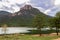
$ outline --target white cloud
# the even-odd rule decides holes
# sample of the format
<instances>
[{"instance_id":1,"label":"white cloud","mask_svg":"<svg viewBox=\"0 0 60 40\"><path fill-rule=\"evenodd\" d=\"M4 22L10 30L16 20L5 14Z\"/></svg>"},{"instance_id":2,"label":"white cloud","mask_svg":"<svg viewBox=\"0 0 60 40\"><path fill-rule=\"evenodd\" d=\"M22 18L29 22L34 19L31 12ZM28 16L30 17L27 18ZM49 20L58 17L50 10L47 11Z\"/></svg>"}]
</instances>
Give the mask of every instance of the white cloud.
<instances>
[{"instance_id":1,"label":"white cloud","mask_svg":"<svg viewBox=\"0 0 60 40\"><path fill-rule=\"evenodd\" d=\"M28 0L7 0L9 3L14 4L16 3L21 4L27 1L30 1Z\"/></svg>"},{"instance_id":2,"label":"white cloud","mask_svg":"<svg viewBox=\"0 0 60 40\"><path fill-rule=\"evenodd\" d=\"M42 12L44 12L46 10L41 7L34 7L38 9Z\"/></svg>"},{"instance_id":3,"label":"white cloud","mask_svg":"<svg viewBox=\"0 0 60 40\"><path fill-rule=\"evenodd\" d=\"M14 9L13 12L16 12L20 10L20 7L16 6L14 7L13 5L12 9Z\"/></svg>"},{"instance_id":4,"label":"white cloud","mask_svg":"<svg viewBox=\"0 0 60 40\"><path fill-rule=\"evenodd\" d=\"M43 13L47 14L52 10L50 9L48 9Z\"/></svg>"},{"instance_id":5,"label":"white cloud","mask_svg":"<svg viewBox=\"0 0 60 40\"><path fill-rule=\"evenodd\" d=\"M7 11L15 12L19 10L20 9L19 6L15 5L18 4L20 4L18 5L25 3L23 2L27 2L31 0L4 0L0 1L0 10L4 10L4 11L8 9L4 9L4 7L6 7L10 9L11 8L14 10L9 10ZM13 5L13 6L12 7L12 5ZM1 9L1 8L2 8L3 9Z\"/></svg>"},{"instance_id":6,"label":"white cloud","mask_svg":"<svg viewBox=\"0 0 60 40\"><path fill-rule=\"evenodd\" d=\"M0 7L3 7L2 2L0 2Z\"/></svg>"},{"instance_id":7,"label":"white cloud","mask_svg":"<svg viewBox=\"0 0 60 40\"><path fill-rule=\"evenodd\" d=\"M55 5L59 5L58 6L60 5L60 0L55 0Z\"/></svg>"},{"instance_id":8,"label":"white cloud","mask_svg":"<svg viewBox=\"0 0 60 40\"><path fill-rule=\"evenodd\" d=\"M27 1L30 1L28 0L3 0L0 2L5 2L9 4L17 4L15 3L21 4Z\"/></svg>"}]
</instances>

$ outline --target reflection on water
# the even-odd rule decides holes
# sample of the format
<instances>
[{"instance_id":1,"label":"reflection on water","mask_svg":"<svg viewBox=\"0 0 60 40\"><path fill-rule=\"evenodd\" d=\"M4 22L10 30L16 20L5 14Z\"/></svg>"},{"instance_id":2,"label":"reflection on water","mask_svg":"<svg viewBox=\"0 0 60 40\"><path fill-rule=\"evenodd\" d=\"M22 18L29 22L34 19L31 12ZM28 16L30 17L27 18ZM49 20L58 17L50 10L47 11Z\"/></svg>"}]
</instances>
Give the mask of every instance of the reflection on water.
<instances>
[{"instance_id":1,"label":"reflection on water","mask_svg":"<svg viewBox=\"0 0 60 40\"><path fill-rule=\"evenodd\" d=\"M29 32L28 30L36 29L34 28L23 27L8 27L6 30L6 34L18 33L22 33ZM3 34L4 33L3 28L0 28L0 34Z\"/></svg>"}]
</instances>

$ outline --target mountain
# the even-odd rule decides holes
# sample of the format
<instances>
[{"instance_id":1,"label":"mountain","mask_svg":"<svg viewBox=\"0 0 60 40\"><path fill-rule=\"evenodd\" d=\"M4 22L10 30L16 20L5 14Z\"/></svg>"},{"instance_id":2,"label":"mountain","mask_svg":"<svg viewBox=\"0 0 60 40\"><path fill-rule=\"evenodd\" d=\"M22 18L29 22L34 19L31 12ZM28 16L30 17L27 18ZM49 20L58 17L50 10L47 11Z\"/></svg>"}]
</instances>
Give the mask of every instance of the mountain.
<instances>
[{"instance_id":1,"label":"mountain","mask_svg":"<svg viewBox=\"0 0 60 40\"><path fill-rule=\"evenodd\" d=\"M12 14L9 12L4 11L0 11L0 16L8 16Z\"/></svg>"},{"instance_id":2,"label":"mountain","mask_svg":"<svg viewBox=\"0 0 60 40\"><path fill-rule=\"evenodd\" d=\"M8 12L4 11L0 11L0 24L5 23L6 23L11 16L12 14Z\"/></svg>"},{"instance_id":3,"label":"mountain","mask_svg":"<svg viewBox=\"0 0 60 40\"><path fill-rule=\"evenodd\" d=\"M33 7L30 5L26 5L22 7L21 7L20 11L19 11L13 14L15 14L13 17L13 18L15 21L16 22L20 25L23 26L31 26L32 25L32 21L35 16L39 14L42 16L46 17L45 18L44 20L47 22L48 19L52 17L50 16L49 16L43 13L39 10L38 9Z\"/></svg>"},{"instance_id":4,"label":"mountain","mask_svg":"<svg viewBox=\"0 0 60 40\"><path fill-rule=\"evenodd\" d=\"M0 19L0 24L7 24L9 26L32 26L32 22L34 17L39 14L42 16L44 16L45 19L44 19L47 23L48 21L48 19L52 17L44 14L45 13L40 12L40 10L38 10L38 9L33 7L30 5L26 5L22 7L21 8L18 12L12 13L7 12L3 11L0 12L0 16L1 14Z\"/></svg>"}]
</instances>

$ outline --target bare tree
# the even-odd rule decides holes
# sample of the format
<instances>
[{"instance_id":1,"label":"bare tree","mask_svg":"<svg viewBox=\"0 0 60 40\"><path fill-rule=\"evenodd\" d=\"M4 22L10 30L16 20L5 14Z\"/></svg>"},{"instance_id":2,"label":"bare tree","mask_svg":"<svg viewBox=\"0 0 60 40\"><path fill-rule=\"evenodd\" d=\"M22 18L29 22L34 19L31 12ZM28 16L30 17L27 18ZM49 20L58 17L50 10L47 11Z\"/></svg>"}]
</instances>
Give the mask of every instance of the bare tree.
<instances>
[{"instance_id":1,"label":"bare tree","mask_svg":"<svg viewBox=\"0 0 60 40\"><path fill-rule=\"evenodd\" d=\"M5 33L2 34L6 35L7 29L7 25L5 23L2 27L2 31Z\"/></svg>"}]
</instances>

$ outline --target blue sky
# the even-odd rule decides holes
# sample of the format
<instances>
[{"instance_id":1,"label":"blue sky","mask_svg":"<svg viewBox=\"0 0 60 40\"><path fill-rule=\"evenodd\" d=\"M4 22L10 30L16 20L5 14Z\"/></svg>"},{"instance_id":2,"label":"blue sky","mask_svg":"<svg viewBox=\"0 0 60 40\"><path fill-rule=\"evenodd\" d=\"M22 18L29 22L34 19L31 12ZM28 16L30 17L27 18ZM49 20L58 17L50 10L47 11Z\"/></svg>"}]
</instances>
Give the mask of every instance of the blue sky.
<instances>
[{"instance_id":1,"label":"blue sky","mask_svg":"<svg viewBox=\"0 0 60 40\"><path fill-rule=\"evenodd\" d=\"M60 0L0 0L0 10L3 11L1 10L7 11L12 13L16 12L20 10L20 6L21 7L26 4L32 5L34 7L39 9L39 10L47 15L53 16L57 13L56 12L60 11Z\"/></svg>"}]
</instances>

